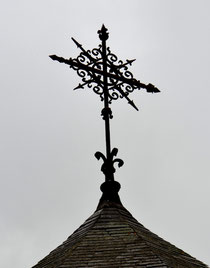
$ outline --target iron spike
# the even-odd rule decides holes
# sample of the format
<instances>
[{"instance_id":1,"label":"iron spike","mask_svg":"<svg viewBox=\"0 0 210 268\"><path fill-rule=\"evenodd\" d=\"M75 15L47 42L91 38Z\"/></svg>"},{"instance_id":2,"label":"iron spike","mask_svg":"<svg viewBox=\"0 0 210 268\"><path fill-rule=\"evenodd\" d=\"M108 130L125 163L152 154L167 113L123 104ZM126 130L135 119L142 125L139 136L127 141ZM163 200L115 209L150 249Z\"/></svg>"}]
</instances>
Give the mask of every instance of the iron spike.
<instances>
[{"instance_id":1,"label":"iron spike","mask_svg":"<svg viewBox=\"0 0 210 268\"><path fill-rule=\"evenodd\" d=\"M161 91L153 85L149 83L146 87L147 92L150 93L158 93Z\"/></svg>"},{"instance_id":2,"label":"iron spike","mask_svg":"<svg viewBox=\"0 0 210 268\"><path fill-rule=\"evenodd\" d=\"M132 100L129 99L128 102L130 105L134 107L134 109L137 109L135 110L140 111L138 109ZM128 98L127 97L127 99L128 99Z\"/></svg>"},{"instance_id":3,"label":"iron spike","mask_svg":"<svg viewBox=\"0 0 210 268\"><path fill-rule=\"evenodd\" d=\"M72 37L73 38L71 38L78 48L82 48L82 45L78 42Z\"/></svg>"},{"instance_id":4,"label":"iron spike","mask_svg":"<svg viewBox=\"0 0 210 268\"><path fill-rule=\"evenodd\" d=\"M79 83L79 85L72 90L80 89L84 89L83 85Z\"/></svg>"},{"instance_id":5,"label":"iron spike","mask_svg":"<svg viewBox=\"0 0 210 268\"><path fill-rule=\"evenodd\" d=\"M132 63L137 59L132 59L134 60L127 60L127 65L128 63L131 67Z\"/></svg>"},{"instance_id":6,"label":"iron spike","mask_svg":"<svg viewBox=\"0 0 210 268\"><path fill-rule=\"evenodd\" d=\"M53 60L57 60L57 56L55 55L49 55L49 57Z\"/></svg>"}]
</instances>

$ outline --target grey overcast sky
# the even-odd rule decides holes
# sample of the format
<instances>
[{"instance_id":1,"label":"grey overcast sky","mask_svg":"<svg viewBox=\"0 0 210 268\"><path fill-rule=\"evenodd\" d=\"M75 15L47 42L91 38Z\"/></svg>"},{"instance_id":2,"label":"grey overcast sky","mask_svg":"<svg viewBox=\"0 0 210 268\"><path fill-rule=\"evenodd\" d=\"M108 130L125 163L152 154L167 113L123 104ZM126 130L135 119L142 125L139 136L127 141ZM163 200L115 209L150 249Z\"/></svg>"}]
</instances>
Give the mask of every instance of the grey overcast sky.
<instances>
[{"instance_id":1,"label":"grey overcast sky","mask_svg":"<svg viewBox=\"0 0 210 268\"><path fill-rule=\"evenodd\" d=\"M2 2L0 14L1 43L0 58L1 73L0 86L0 122L1 128L0 149L0 209L1 213L0 230L0 267L5 268L15 267L20 268L33 266L53 249L60 244L94 212L101 194L99 188L104 179L100 169L101 163L94 158L94 153L98 150L104 152L104 123L100 116L103 104L98 96L88 89L73 91L80 81L76 73L67 66L52 61L47 55L56 54L67 58L76 56L80 53L71 39L72 36L88 49L97 47L99 43L97 32L103 22L110 32L108 44L113 52L122 60L137 59L130 69L136 78L145 83L153 83L163 91L159 94L149 94L138 90L131 95L140 111L135 111L124 99L112 104L114 118L111 123L112 146L119 148L118 156L125 161L124 167L117 171L115 178L122 184L120 195L123 204L139 222L163 238L205 263L210 264L210 171L209 167L210 151L210 80L209 76L210 56L210 2L203 0L198 1L176 0L136 0L126 1L122 0L90 1L54 0L37 1L24 0Z\"/></svg>"}]
</instances>

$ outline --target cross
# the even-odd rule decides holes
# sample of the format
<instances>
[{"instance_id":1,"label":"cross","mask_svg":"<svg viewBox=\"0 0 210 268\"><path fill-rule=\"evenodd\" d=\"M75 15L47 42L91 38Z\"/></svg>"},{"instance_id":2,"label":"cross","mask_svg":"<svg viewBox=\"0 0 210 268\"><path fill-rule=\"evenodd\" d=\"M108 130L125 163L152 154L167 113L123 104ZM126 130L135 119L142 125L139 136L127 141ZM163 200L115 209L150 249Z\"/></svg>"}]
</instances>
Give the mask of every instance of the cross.
<instances>
[{"instance_id":1,"label":"cross","mask_svg":"<svg viewBox=\"0 0 210 268\"><path fill-rule=\"evenodd\" d=\"M105 181L110 182L114 181L114 175L115 171L114 164L117 163L120 168L124 163L120 158L113 158L118 154L118 149L114 147L111 151L110 130L110 119L113 118L111 109L109 106L113 100L117 100L119 98L125 98L131 106L138 111L138 109L133 101L129 98L129 94L135 90L143 88L150 93L157 93L161 91L150 83L147 85L142 83L134 78L132 73L128 70L128 66L132 64L134 60L128 60L124 63L122 60L118 60L117 56L111 52L110 48L106 46L106 41L109 36L108 31L103 24L102 27L98 32L101 43L98 48L95 48L91 50L85 50L82 45L73 38L72 39L81 52L77 58L64 59L63 57L59 57L55 55L50 55L51 59L68 65L77 72L78 75L82 78L82 82L74 89L82 89L86 86L93 89L94 92L99 95L104 104L101 114L105 122L106 153L106 156L100 152L96 152L95 156L98 160L103 158L103 163L101 169L105 176Z\"/></svg>"}]
</instances>

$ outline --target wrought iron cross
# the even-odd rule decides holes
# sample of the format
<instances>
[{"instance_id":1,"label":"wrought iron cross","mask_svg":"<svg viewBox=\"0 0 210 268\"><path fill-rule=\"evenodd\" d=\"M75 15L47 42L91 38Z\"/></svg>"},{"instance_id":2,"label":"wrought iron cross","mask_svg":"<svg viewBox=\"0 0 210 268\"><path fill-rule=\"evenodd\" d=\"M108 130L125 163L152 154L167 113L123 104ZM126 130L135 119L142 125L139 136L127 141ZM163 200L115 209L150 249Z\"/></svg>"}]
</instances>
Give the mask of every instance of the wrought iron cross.
<instances>
[{"instance_id":1,"label":"wrought iron cross","mask_svg":"<svg viewBox=\"0 0 210 268\"><path fill-rule=\"evenodd\" d=\"M114 175L115 171L114 164L118 162L118 167L122 166L124 162L120 159L114 157L118 154L118 149L114 147L111 151L110 132L110 119L112 119L112 112L109 106L113 100L117 100L119 98L125 98L131 106L137 110L139 110L131 99L130 101L129 94L136 89L144 88L148 92L153 94L161 91L151 84L146 85L135 79L132 74L128 69L128 65L132 65L134 60L126 60L125 63L117 58L106 45L106 41L109 36L108 31L103 24L102 27L98 32L101 43L98 48L95 48L91 50L85 50L73 37L72 39L77 46L82 51L77 58L64 59L63 57L59 57L55 55L51 55L50 58L52 59L68 65L76 71L78 75L82 78L82 82L74 89L78 89L86 87L92 88L95 93L99 95L104 104L101 114L105 122L106 152L106 156L100 152L96 152L95 156L98 160L102 157L103 163L101 169L105 176L105 181L110 182L114 181Z\"/></svg>"}]
</instances>

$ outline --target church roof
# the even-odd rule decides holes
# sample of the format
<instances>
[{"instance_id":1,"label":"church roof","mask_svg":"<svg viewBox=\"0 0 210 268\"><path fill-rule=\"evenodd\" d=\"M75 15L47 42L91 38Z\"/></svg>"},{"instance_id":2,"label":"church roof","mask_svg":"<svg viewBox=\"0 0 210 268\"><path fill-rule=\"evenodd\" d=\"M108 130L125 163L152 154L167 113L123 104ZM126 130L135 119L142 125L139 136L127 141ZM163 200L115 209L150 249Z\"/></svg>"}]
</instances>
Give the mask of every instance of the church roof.
<instances>
[{"instance_id":1,"label":"church roof","mask_svg":"<svg viewBox=\"0 0 210 268\"><path fill-rule=\"evenodd\" d=\"M165 268L163 267L183 268L200 267L207 268L207 266L200 261L194 258L158 236L147 229L141 224L124 208L119 199L108 200L103 194L96 211L61 245L54 250L36 265L32 268L53 268L98 267L139 267L143 268L156 267Z\"/></svg>"}]
</instances>

